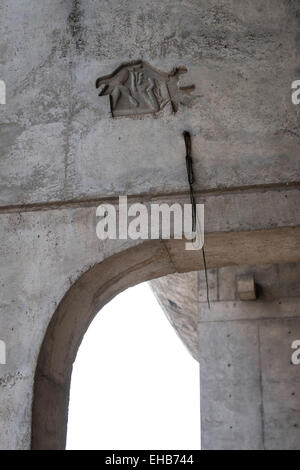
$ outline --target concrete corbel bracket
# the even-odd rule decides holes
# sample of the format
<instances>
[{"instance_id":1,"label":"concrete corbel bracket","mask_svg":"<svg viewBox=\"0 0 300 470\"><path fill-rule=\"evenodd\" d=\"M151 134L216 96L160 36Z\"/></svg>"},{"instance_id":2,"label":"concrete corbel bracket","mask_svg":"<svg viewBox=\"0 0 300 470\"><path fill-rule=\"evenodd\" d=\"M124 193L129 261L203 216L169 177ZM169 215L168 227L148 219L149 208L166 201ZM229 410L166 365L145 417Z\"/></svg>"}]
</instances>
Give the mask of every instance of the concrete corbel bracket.
<instances>
[{"instance_id":1,"label":"concrete corbel bracket","mask_svg":"<svg viewBox=\"0 0 300 470\"><path fill-rule=\"evenodd\" d=\"M253 273L249 275L245 275L237 276L236 280L237 286L237 292L240 300L243 301L256 300L257 298L256 287Z\"/></svg>"}]
</instances>

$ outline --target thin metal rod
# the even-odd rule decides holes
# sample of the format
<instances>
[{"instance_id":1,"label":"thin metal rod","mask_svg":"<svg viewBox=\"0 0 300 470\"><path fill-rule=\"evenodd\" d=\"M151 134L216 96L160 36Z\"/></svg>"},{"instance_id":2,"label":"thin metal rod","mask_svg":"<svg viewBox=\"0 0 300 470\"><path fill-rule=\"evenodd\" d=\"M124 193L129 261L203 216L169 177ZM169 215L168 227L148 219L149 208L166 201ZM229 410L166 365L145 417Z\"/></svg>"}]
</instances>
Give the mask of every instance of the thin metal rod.
<instances>
[{"instance_id":1,"label":"thin metal rod","mask_svg":"<svg viewBox=\"0 0 300 470\"><path fill-rule=\"evenodd\" d=\"M196 202L194 194L193 185L195 181L193 169L193 164L191 154L191 137L189 131L184 131L183 134L184 139L186 148L186 164L188 180L190 193L190 199L192 207L192 230L195 234L197 223L197 217ZM205 274L206 290L208 307L210 308L209 289L207 267L205 252L203 244L202 251L203 263Z\"/></svg>"}]
</instances>

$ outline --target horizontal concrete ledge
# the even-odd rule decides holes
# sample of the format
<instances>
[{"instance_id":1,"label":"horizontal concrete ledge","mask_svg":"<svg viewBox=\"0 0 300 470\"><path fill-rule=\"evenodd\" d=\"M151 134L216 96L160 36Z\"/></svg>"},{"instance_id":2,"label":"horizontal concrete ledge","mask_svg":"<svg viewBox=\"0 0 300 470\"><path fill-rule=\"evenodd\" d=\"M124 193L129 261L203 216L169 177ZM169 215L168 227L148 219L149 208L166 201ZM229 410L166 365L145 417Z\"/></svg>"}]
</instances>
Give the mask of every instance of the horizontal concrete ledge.
<instances>
[{"instance_id":1,"label":"horizontal concrete ledge","mask_svg":"<svg viewBox=\"0 0 300 470\"><path fill-rule=\"evenodd\" d=\"M225 266L246 265L274 264L300 262L300 225L299 227L281 228L266 230L209 233L205 235L205 249L207 265L208 268L216 268ZM175 266L177 272L181 272L181 266L185 264L185 272L190 271L198 271L203 269L203 260L201 251L185 251L182 240L166 240L165 243Z\"/></svg>"},{"instance_id":2,"label":"horizontal concrete ledge","mask_svg":"<svg viewBox=\"0 0 300 470\"><path fill-rule=\"evenodd\" d=\"M293 227L300 226L300 187L287 189L251 190L218 194L197 194L197 202L204 204L205 220L205 233L232 232L275 229L280 227ZM17 208L13 207L0 209L1 218L14 213L18 216L23 212L37 215L45 210L68 211L70 218L79 211L95 211L99 204L103 203L118 204L118 199L105 199L97 201L81 203L72 202L68 207L64 204L53 206L30 207L26 206ZM160 204L164 203L170 205L177 203L183 205L190 202L189 194L174 194L150 198L145 196L137 198L133 197L128 199L128 204L139 202L144 203L150 210L150 203Z\"/></svg>"},{"instance_id":3,"label":"horizontal concrete ledge","mask_svg":"<svg viewBox=\"0 0 300 470\"><path fill-rule=\"evenodd\" d=\"M14 213L53 210L61 208L93 207L105 202L105 203L118 204L118 197L110 195L106 197L63 200L44 201L31 203L26 202L13 204L0 204L0 213ZM228 194L236 194L256 192L285 191L296 189L300 190L300 181L286 183L278 183L262 185L241 186L231 187L219 187L214 189L200 190L195 191L195 195L199 198L208 197L212 195L217 196L224 196ZM137 195L126 195L131 202L142 202L162 200L177 200L181 201L188 198L188 190L183 192L173 192L152 194L144 193ZM124 195L122 192L120 196Z\"/></svg>"},{"instance_id":4,"label":"horizontal concrete ledge","mask_svg":"<svg viewBox=\"0 0 300 470\"><path fill-rule=\"evenodd\" d=\"M295 297L293 298L281 298L271 301L233 301L222 301L212 303L210 310L204 303L200 305L200 311L199 315L200 323L215 322L225 322L232 321L264 319L268 320L272 319L291 318L300 318L300 297Z\"/></svg>"}]
</instances>

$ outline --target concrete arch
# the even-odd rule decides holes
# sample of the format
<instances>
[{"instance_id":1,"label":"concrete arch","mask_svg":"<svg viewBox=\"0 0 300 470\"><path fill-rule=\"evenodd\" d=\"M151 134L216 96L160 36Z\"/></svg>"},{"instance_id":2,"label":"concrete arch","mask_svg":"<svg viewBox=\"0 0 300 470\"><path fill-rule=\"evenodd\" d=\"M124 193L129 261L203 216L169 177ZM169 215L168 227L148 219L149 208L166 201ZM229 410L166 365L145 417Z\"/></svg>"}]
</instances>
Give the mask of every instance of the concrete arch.
<instances>
[{"instance_id":1,"label":"concrete arch","mask_svg":"<svg viewBox=\"0 0 300 470\"><path fill-rule=\"evenodd\" d=\"M98 264L82 275L66 294L59 305L48 327L39 356L35 379L32 426L32 449L64 449L66 439L69 390L73 363L78 349L85 332L96 314L106 303L123 290L138 283L175 272L176 268L172 262L165 244L159 241L155 241L141 244L113 256ZM180 270L190 270L191 266L185 263Z\"/></svg>"},{"instance_id":2,"label":"concrete arch","mask_svg":"<svg viewBox=\"0 0 300 470\"><path fill-rule=\"evenodd\" d=\"M57 308L48 326L40 352L36 369L32 415L32 449L61 449L65 447L67 427L69 392L72 368L81 340L94 317L100 309L116 295L127 288L142 282L173 273L195 271L203 268L201 252L184 251L184 240L153 240L142 243L116 254L97 264L79 278L67 292ZM206 252L209 268L239 264L260 264L290 261L299 258L299 231L291 228L281 229L206 234Z\"/></svg>"}]
</instances>

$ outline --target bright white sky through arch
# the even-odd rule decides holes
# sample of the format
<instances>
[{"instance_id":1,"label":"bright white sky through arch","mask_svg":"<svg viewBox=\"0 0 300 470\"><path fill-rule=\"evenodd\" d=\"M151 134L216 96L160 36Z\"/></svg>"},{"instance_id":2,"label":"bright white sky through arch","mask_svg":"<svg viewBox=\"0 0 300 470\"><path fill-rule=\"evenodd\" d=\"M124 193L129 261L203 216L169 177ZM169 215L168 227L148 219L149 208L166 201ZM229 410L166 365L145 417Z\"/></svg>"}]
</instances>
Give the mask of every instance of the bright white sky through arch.
<instances>
[{"instance_id":1,"label":"bright white sky through arch","mask_svg":"<svg viewBox=\"0 0 300 470\"><path fill-rule=\"evenodd\" d=\"M108 303L96 317L85 336L77 356L73 370L70 401L67 443L67 449L142 450L195 450L200 448L200 419L199 366L186 349L166 318L148 284L144 283L126 290Z\"/></svg>"}]
</instances>

